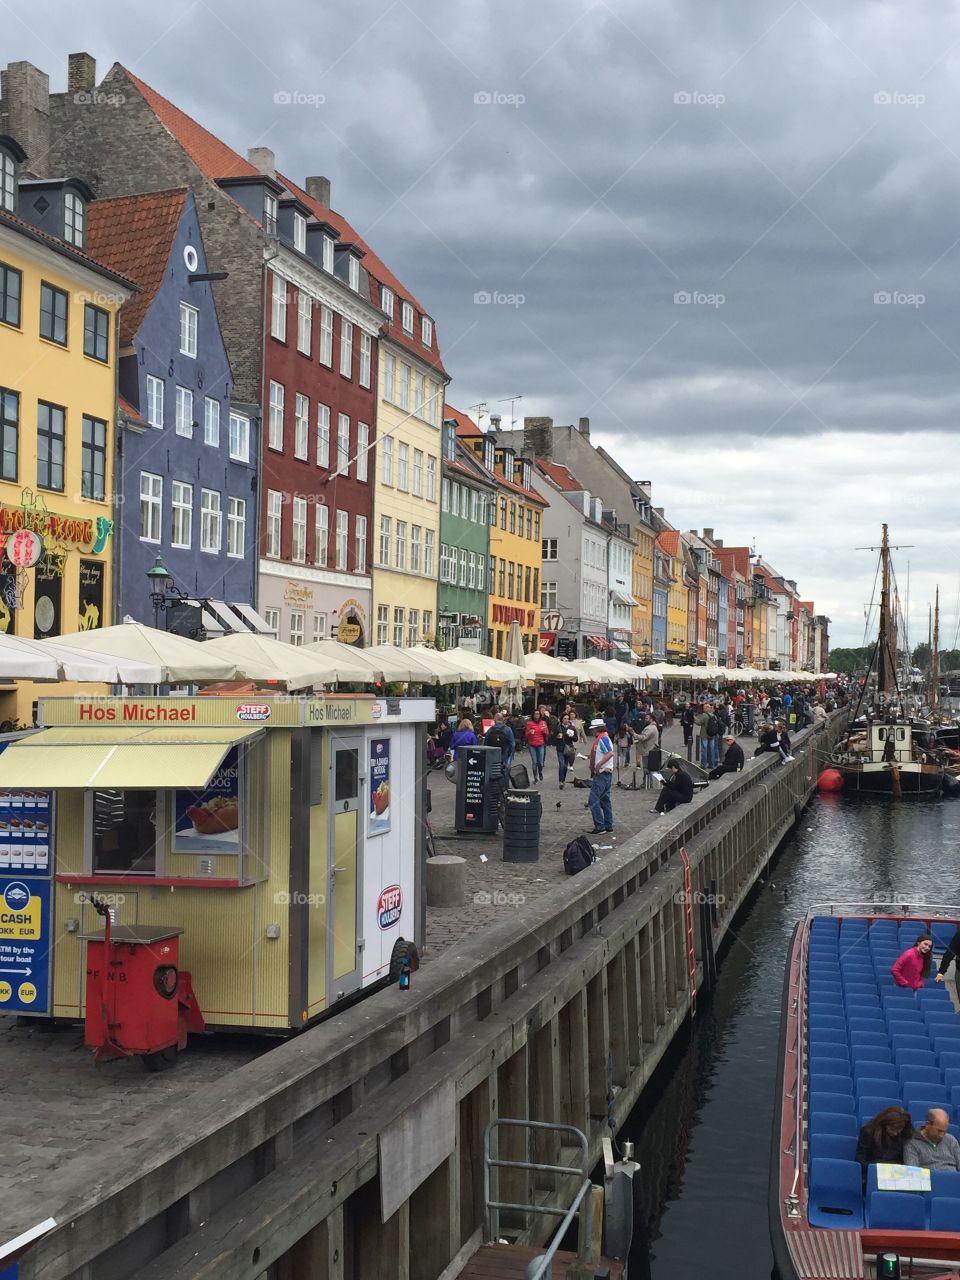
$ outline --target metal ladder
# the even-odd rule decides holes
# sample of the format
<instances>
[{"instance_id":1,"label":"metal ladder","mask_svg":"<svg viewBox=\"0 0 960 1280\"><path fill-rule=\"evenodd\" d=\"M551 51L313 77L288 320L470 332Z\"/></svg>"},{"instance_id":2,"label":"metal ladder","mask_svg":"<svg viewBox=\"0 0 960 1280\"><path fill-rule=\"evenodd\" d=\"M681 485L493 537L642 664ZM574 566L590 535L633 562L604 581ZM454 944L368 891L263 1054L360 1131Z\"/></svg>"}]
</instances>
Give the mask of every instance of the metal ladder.
<instances>
[{"instance_id":1,"label":"metal ladder","mask_svg":"<svg viewBox=\"0 0 960 1280\"><path fill-rule=\"evenodd\" d=\"M685 847L681 846L679 853L683 870L684 909L688 975L691 1004L691 1018L696 1014L697 980L697 966L694 935L693 916L693 895L691 867L689 857Z\"/></svg>"}]
</instances>

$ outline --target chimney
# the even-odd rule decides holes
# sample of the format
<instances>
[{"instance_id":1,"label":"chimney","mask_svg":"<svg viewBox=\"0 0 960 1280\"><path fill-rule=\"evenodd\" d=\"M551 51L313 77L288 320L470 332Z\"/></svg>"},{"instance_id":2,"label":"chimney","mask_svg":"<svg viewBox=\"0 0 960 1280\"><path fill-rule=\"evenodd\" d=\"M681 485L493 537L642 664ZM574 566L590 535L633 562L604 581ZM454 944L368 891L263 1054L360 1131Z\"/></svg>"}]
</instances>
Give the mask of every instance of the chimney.
<instances>
[{"instance_id":1,"label":"chimney","mask_svg":"<svg viewBox=\"0 0 960 1280\"><path fill-rule=\"evenodd\" d=\"M589 440L590 436L590 422L588 417L579 417L578 427L579 433L585 438Z\"/></svg>"},{"instance_id":2,"label":"chimney","mask_svg":"<svg viewBox=\"0 0 960 1280\"><path fill-rule=\"evenodd\" d=\"M714 539L715 545L718 549L723 549L723 541L719 539Z\"/></svg>"},{"instance_id":3,"label":"chimney","mask_svg":"<svg viewBox=\"0 0 960 1280\"><path fill-rule=\"evenodd\" d=\"M9 64L0 74L0 131L15 139L26 153L25 174L41 177L49 176L50 129L49 108L49 76L28 62L22 61Z\"/></svg>"},{"instance_id":4,"label":"chimney","mask_svg":"<svg viewBox=\"0 0 960 1280\"><path fill-rule=\"evenodd\" d=\"M264 147L252 147L248 149L247 156L248 161L261 173L275 179L276 173L275 153L272 149Z\"/></svg>"},{"instance_id":5,"label":"chimney","mask_svg":"<svg viewBox=\"0 0 960 1280\"><path fill-rule=\"evenodd\" d=\"M331 202L331 183L329 178L322 176L308 176L305 181L305 189L310 197L326 208L330 208Z\"/></svg>"},{"instance_id":6,"label":"chimney","mask_svg":"<svg viewBox=\"0 0 960 1280\"><path fill-rule=\"evenodd\" d=\"M68 94L74 97L77 93L92 91L96 85L96 60L86 52L81 52L68 55Z\"/></svg>"},{"instance_id":7,"label":"chimney","mask_svg":"<svg viewBox=\"0 0 960 1280\"><path fill-rule=\"evenodd\" d=\"M553 418L545 417L523 417L523 448L534 456L545 457L549 459L553 457Z\"/></svg>"},{"instance_id":8,"label":"chimney","mask_svg":"<svg viewBox=\"0 0 960 1280\"><path fill-rule=\"evenodd\" d=\"M702 536L703 540L713 542L713 533L714 531L712 527L708 528L704 527Z\"/></svg>"},{"instance_id":9,"label":"chimney","mask_svg":"<svg viewBox=\"0 0 960 1280\"><path fill-rule=\"evenodd\" d=\"M491 414L489 418L491 428L495 431L500 431L501 429L502 416L498 414Z\"/></svg>"}]
</instances>

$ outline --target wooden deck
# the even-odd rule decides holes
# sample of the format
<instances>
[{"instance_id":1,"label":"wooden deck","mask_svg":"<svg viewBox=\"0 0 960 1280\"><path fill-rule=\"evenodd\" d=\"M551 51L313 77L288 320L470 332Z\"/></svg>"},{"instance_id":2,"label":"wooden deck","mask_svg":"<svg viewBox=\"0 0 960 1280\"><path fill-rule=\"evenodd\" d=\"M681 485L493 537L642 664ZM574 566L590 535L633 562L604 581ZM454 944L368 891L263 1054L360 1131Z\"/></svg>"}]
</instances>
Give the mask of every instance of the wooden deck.
<instances>
[{"instance_id":1,"label":"wooden deck","mask_svg":"<svg viewBox=\"0 0 960 1280\"><path fill-rule=\"evenodd\" d=\"M458 1280L524 1280L528 1263L542 1254L544 1250L520 1246L491 1244L482 1246L467 1263L459 1275ZM552 1260L553 1280L563 1280L576 1264L576 1254L566 1251L559 1251ZM597 1275L605 1275L603 1268L608 1268L610 1280L622 1280L623 1263L603 1258L597 1271Z\"/></svg>"}]
</instances>

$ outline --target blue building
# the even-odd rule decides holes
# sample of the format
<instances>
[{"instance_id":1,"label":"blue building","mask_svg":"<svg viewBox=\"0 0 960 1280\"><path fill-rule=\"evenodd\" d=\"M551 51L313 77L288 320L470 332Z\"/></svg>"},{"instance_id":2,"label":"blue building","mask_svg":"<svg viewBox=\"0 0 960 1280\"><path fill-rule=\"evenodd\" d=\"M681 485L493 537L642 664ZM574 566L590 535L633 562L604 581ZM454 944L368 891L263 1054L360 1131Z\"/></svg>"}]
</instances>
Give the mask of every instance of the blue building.
<instances>
[{"instance_id":1,"label":"blue building","mask_svg":"<svg viewBox=\"0 0 960 1280\"><path fill-rule=\"evenodd\" d=\"M89 206L88 253L137 283L141 292L121 311L117 477L118 501L114 618L130 617L152 624L157 616L147 575L159 557L172 583L171 596L183 593L203 607L187 612L187 620L201 621L207 635L233 630L268 630L254 612L257 537L259 421L256 406L233 404L231 372L221 334L192 191L180 189L92 202ZM181 630L170 614L169 626Z\"/></svg>"},{"instance_id":2,"label":"blue building","mask_svg":"<svg viewBox=\"0 0 960 1280\"><path fill-rule=\"evenodd\" d=\"M654 567L652 591L652 655L655 660L664 660L667 652L667 625L669 593L672 582L670 566L670 558L662 548L655 543L654 548Z\"/></svg>"}]
</instances>

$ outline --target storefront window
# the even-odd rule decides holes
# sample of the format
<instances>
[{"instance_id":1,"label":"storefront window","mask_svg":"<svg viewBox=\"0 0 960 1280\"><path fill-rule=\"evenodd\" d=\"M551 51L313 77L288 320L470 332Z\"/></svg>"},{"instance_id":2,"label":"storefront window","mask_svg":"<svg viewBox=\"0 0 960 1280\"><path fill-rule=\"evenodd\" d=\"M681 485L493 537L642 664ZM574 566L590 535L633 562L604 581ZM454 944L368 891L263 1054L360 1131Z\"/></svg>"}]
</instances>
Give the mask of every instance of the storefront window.
<instances>
[{"instance_id":1,"label":"storefront window","mask_svg":"<svg viewBox=\"0 0 960 1280\"><path fill-rule=\"evenodd\" d=\"M92 792L93 822L93 871L145 875L155 875L159 794L152 790L105 790Z\"/></svg>"}]
</instances>

